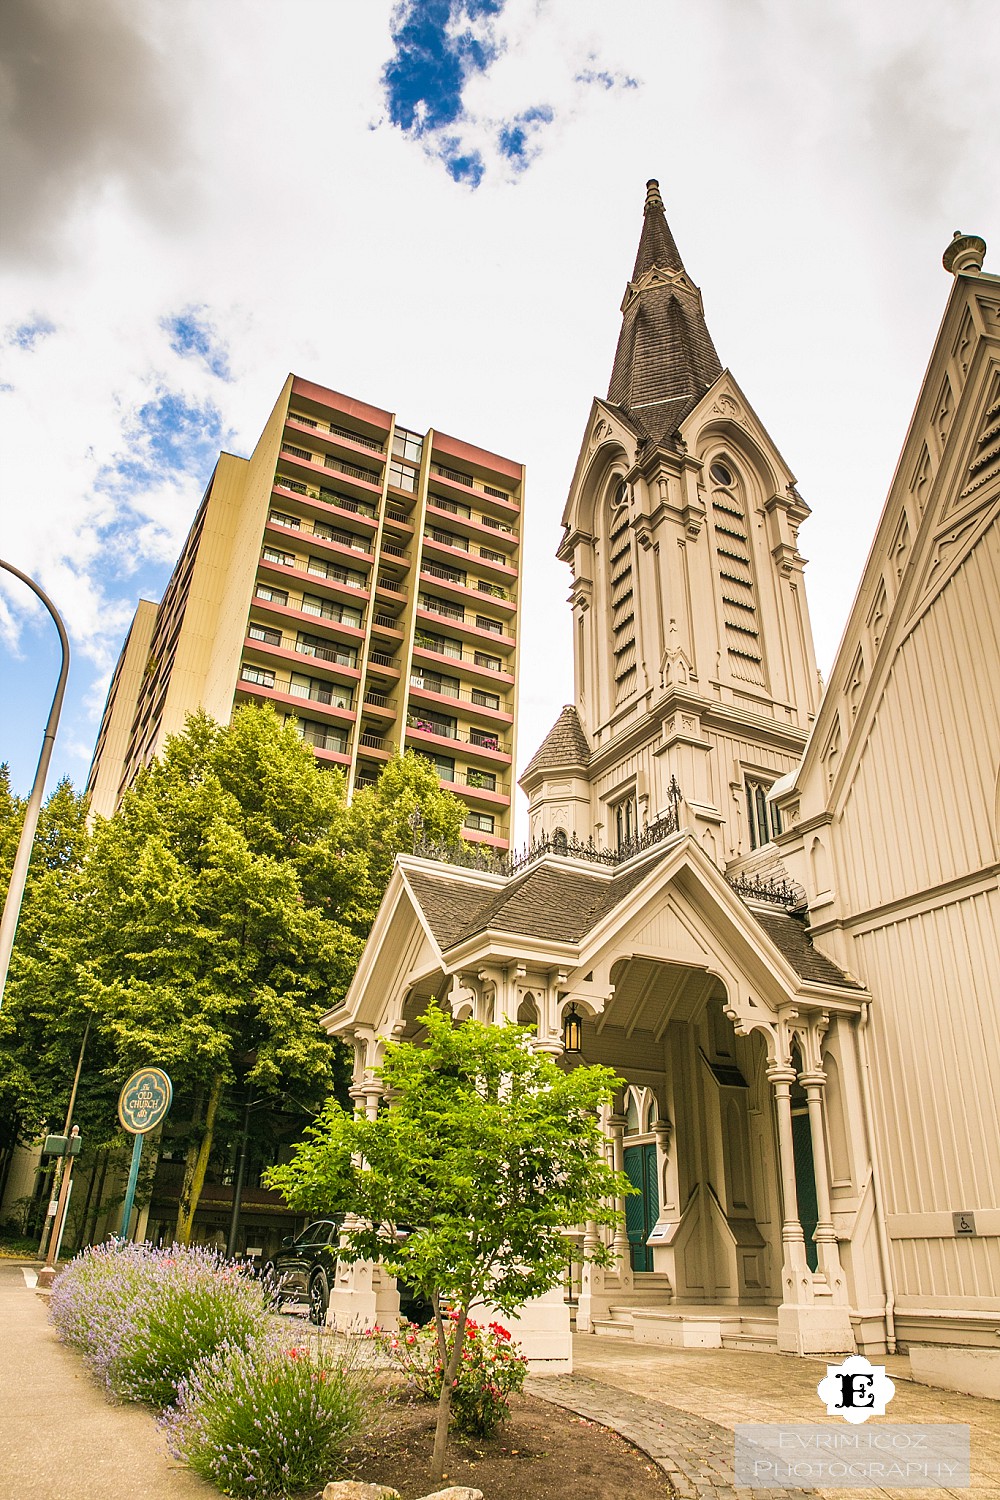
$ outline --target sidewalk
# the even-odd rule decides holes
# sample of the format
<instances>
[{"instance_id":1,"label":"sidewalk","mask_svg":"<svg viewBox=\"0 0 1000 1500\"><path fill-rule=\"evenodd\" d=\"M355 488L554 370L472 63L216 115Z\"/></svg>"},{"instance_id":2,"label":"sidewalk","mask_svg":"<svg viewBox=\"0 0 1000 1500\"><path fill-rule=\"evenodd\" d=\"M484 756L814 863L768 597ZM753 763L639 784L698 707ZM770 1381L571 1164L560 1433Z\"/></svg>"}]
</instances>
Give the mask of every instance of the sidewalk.
<instances>
[{"instance_id":1,"label":"sidewalk","mask_svg":"<svg viewBox=\"0 0 1000 1500\"><path fill-rule=\"evenodd\" d=\"M1000 1403L920 1385L903 1378L905 1360L886 1360L897 1390L885 1420L903 1423L963 1423L971 1428L971 1488L958 1489L832 1489L808 1491L736 1489L733 1485L733 1430L738 1423L842 1423L826 1415L815 1390L826 1371L826 1360L763 1353L720 1350L683 1350L636 1345L630 1341L579 1335L574 1340L574 1375L535 1379L529 1385L534 1394L611 1427L649 1453L666 1472L682 1500L761 1500L807 1494L829 1500L938 1500L947 1495L956 1500L1000 1500Z\"/></svg>"},{"instance_id":2,"label":"sidewalk","mask_svg":"<svg viewBox=\"0 0 1000 1500\"><path fill-rule=\"evenodd\" d=\"M20 1262L0 1259L0 1494L21 1500L108 1500L113 1495L152 1494L159 1500L218 1500L218 1492L168 1457L150 1411L135 1406L111 1406L88 1376L79 1356L60 1346L47 1320L47 1299L28 1290Z\"/></svg>"}]
</instances>

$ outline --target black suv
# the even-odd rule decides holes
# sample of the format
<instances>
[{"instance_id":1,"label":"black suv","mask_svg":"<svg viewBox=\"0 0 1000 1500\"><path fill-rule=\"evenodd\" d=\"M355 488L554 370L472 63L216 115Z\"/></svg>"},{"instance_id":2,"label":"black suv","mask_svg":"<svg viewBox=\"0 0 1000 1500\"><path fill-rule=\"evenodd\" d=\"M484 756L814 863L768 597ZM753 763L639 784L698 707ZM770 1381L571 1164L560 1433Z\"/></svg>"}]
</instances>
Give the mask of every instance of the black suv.
<instances>
[{"instance_id":1,"label":"black suv","mask_svg":"<svg viewBox=\"0 0 1000 1500\"><path fill-rule=\"evenodd\" d=\"M328 1219L312 1222L295 1238L288 1236L282 1242L282 1248L273 1255L263 1269L278 1307L286 1301L308 1305L310 1320L317 1325L325 1322L330 1290L335 1276L340 1226L339 1220Z\"/></svg>"},{"instance_id":2,"label":"black suv","mask_svg":"<svg viewBox=\"0 0 1000 1500\"><path fill-rule=\"evenodd\" d=\"M288 1236L262 1270L279 1310L285 1301L308 1305L309 1320L318 1325L325 1324L331 1288L335 1279L340 1226L339 1218L314 1221L295 1238ZM411 1322L425 1324L433 1314L430 1302L402 1281L397 1283L400 1296L400 1316Z\"/></svg>"}]
</instances>

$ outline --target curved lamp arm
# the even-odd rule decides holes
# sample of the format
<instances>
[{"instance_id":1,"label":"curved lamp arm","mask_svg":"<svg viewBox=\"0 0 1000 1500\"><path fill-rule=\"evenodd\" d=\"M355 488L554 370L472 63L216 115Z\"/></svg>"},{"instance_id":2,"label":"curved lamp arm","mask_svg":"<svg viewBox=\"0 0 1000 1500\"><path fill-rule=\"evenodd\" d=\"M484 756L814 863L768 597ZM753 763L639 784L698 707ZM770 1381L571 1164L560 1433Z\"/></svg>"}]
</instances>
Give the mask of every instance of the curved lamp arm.
<instances>
[{"instance_id":1,"label":"curved lamp arm","mask_svg":"<svg viewBox=\"0 0 1000 1500\"><path fill-rule=\"evenodd\" d=\"M1 558L0 567L15 576L30 588L43 603L54 621L59 635L62 653L62 663L46 726L42 747L19 839L0 925L0 1006L2 1001L35 833L40 813L43 793L62 705L69 667L69 645L63 621L46 594L29 576Z\"/></svg>"}]
</instances>

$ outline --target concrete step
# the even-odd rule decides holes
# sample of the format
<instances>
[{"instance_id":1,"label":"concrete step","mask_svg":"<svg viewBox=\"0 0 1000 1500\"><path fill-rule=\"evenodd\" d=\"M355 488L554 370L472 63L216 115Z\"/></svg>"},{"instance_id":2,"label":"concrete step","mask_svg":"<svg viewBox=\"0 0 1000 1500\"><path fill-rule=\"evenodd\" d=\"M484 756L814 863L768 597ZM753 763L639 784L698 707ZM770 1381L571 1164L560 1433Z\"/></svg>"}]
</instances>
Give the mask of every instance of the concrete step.
<instances>
[{"instance_id":1,"label":"concrete step","mask_svg":"<svg viewBox=\"0 0 1000 1500\"><path fill-rule=\"evenodd\" d=\"M777 1349L777 1336L769 1339L743 1334L735 1334L722 1336L722 1347L731 1350L740 1350L752 1352L767 1352L774 1353Z\"/></svg>"},{"instance_id":2,"label":"concrete step","mask_svg":"<svg viewBox=\"0 0 1000 1500\"><path fill-rule=\"evenodd\" d=\"M597 1319L592 1322L592 1331L594 1335L622 1339L633 1339L634 1331L633 1324L622 1320L610 1319Z\"/></svg>"}]
</instances>

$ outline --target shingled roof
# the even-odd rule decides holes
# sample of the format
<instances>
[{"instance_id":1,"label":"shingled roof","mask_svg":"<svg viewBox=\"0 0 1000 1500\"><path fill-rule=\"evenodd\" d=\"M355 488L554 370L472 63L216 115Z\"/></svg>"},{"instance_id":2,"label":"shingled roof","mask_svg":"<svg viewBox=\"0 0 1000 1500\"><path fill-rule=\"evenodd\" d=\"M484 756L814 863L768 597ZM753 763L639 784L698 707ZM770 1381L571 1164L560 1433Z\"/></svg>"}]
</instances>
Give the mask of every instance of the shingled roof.
<instances>
[{"instance_id":1,"label":"shingled roof","mask_svg":"<svg viewBox=\"0 0 1000 1500\"><path fill-rule=\"evenodd\" d=\"M578 943L639 885L674 845L666 840L655 852L628 865L609 881L603 874L546 858L497 887L495 879L471 875L459 879L445 866L406 869L406 879L442 952L486 930L569 944ZM859 990L864 988L813 947L805 921L785 910L752 901L744 902L756 922L802 981Z\"/></svg>"},{"instance_id":2,"label":"shingled roof","mask_svg":"<svg viewBox=\"0 0 1000 1500\"><path fill-rule=\"evenodd\" d=\"M639 433L660 444L671 440L684 419L723 370L705 322L700 293L689 280L669 228L656 180L648 181L643 226L632 279L626 297L623 320L607 398Z\"/></svg>"},{"instance_id":3,"label":"shingled roof","mask_svg":"<svg viewBox=\"0 0 1000 1500\"><path fill-rule=\"evenodd\" d=\"M522 780L535 772L556 769L584 768L589 764L590 748L577 711L574 705L565 705L548 734L522 774Z\"/></svg>"}]
</instances>

